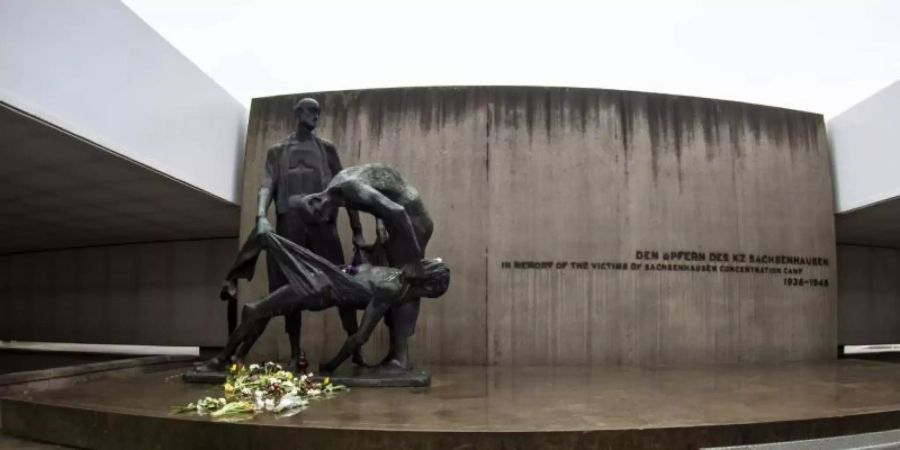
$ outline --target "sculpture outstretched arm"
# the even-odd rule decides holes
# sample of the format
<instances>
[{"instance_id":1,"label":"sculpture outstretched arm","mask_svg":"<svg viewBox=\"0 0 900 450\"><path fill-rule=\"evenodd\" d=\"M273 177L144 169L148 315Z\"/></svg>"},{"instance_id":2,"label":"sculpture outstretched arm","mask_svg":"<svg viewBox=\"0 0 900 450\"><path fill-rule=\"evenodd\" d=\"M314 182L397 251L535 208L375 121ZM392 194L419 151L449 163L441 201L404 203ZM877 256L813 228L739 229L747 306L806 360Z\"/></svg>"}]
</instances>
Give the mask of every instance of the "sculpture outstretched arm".
<instances>
[{"instance_id":1,"label":"sculpture outstretched arm","mask_svg":"<svg viewBox=\"0 0 900 450\"><path fill-rule=\"evenodd\" d=\"M347 208L347 212L353 236L353 244L358 247L365 245L365 240L363 236L363 231L358 212L352 208ZM335 146L330 142L324 140L320 140L325 150L327 163L332 174L336 175L342 171L343 167L339 157Z\"/></svg>"},{"instance_id":2,"label":"sculpture outstretched arm","mask_svg":"<svg viewBox=\"0 0 900 450\"><path fill-rule=\"evenodd\" d=\"M325 372L332 372L350 356L356 354L364 343L367 342L376 325L384 316L390 308L390 303L386 302L379 302L372 300L368 305L364 313L363 318L358 331L346 339L344 344L336 356L326 363L320 366L320 371Z\"/></svg>"},{"instance_id":3,"label":"sculpture outstretched arm","mask_svg":"<svg viewBox=\"0 0 900 450\"><path fill-rule=\"evenodd\" d=\"M386 243L389 238L389 234L386 229L384 223L381 219L376 219L376 242L380 244Z\"/></svg>"},{"instance_id":4,"label":"sculpture outstretched arm","mask_svg":"<svg viewBox=\"0 0 900 450\"><path fill-rule=\"evenodd\" d=\"M346 208L349 221L353 236L353 242L354 246L359 247L365 246L365 240L362 227L360 220L358 211L354 209L350 208Z\"/></svg>"}]
</instances>

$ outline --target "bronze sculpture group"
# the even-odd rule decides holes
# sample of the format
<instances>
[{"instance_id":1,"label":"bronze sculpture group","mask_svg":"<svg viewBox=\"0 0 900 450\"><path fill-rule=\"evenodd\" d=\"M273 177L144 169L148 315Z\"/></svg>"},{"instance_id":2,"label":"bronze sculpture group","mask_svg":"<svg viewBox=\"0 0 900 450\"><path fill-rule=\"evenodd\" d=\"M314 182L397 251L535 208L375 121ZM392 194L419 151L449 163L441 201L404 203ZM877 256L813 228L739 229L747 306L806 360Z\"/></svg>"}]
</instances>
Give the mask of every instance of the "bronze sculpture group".
<instances>
[{"instance_id":1,"label":"bronze sculpture group","mask_svg":"<svg viewBox=\"0 0 900 450\"><path fill-rule=\"evenodd\" d=\"M296 132L267 150L265 169L259 192L256 225L226 277L225 295L234 291L236 280L252 278L259 253L265 249L267 256L269 295L244 305L240 325L231 334L221 353L193 370L214 372L243 359L273 317L283 314L291 350L290 368L304 370L307 364L300 342L302 312L337 307L347 339L338 354L319 368L323 372L332 372L349 357L359 366L367 367L360 350L382 317L389 329L390 346L387 354L374 370L393 372L411 371L408 342L414 331L421 298L437 298L445 293L449 284L449 269L441 259L425 259L425 249L433 230L433 224L417 191L396 168L381 164L366 164L343 169L333 144L312 134L320 115L319 103L307 97L295 105ZM353 235L354 264L345 266L341 245L336 228L336 217L340 207L346 207ZM376 217L377 239L372 245L366 245L358 214L359 210ZM274 229L265 216L273 200L276 208L276 225ZM357 310L364 310L361 324L357 323Z\"/></svg>"}]
</instances>

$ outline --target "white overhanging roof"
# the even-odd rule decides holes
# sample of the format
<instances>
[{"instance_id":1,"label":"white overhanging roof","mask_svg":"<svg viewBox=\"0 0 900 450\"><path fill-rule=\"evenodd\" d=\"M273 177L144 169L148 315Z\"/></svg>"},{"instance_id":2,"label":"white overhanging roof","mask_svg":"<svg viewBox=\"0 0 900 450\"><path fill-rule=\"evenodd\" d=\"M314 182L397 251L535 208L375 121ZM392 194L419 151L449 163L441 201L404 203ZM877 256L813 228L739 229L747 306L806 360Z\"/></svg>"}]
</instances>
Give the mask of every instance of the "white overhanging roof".
<instances>
[{"instance_id":1,"label":"white overhanging roof","mask_svg":"<svg viewBox=\"0 0 900 450\"><path fill-rule=\"evenodd\" d=\"M836 198L836 212L843 213L890 200L900 197L900 128L900 80L828 121L827 127L833 155Z\"/></svg>"},{"instance_id":2,"label":"white overhanging roof","mask_svg":"<svg viewBox=\"0 0 900 450\"><path fill-rule=\"evenodd\" d=\"M239 203L239 175L242 164L246 109L122 3L110 0L84 2L67 0L62 1L4 0L0 6L0 101L146 166L234 204Z\"/></svg>"}]
</instances>

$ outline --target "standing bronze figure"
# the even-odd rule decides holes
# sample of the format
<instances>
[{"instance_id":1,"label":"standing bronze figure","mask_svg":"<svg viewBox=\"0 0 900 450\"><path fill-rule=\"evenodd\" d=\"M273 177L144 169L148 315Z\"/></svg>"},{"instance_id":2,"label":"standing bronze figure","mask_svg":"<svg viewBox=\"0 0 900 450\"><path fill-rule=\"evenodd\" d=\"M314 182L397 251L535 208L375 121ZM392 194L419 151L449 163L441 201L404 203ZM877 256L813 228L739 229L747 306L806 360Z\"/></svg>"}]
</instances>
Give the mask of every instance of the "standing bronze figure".
<instances>
[{"instance_id":1,"label":"standing bronze figure","mask_svg":"<svg viewBox=\"0 0 900 450\"><path fill-rule=\"evenodd\" d=\"M336 228L336 215L327 220L314 223L306 223L297 210L289 208L289 197L321 192L336 174L343 169L335 147L332 143L313 134L321 113L319 103L311 98L303 98L294 106L295 132L267 150L264 172L258 194L255 234L264 234L274 230L267 218L268 207L274 200L276 211L275 233L305 248L337 265L344 264L343 252ZM302 310L285 311L285 329L290 340L291 356L289 366L293 369L305 369L307 365L305 355L300 345ZM271 255L267 255L269 292L274 292L289 282ZM347 209L353 236L354 245L362 245L364 239L358 214L355 210ZM339 308L343 328L350 336L357 331L356 311ZM243 263L239 260L226 277L226 291L233 291L239 269ZM357 353L353 360L363 365L361 355Z\"/></svg>"}]
</instances>

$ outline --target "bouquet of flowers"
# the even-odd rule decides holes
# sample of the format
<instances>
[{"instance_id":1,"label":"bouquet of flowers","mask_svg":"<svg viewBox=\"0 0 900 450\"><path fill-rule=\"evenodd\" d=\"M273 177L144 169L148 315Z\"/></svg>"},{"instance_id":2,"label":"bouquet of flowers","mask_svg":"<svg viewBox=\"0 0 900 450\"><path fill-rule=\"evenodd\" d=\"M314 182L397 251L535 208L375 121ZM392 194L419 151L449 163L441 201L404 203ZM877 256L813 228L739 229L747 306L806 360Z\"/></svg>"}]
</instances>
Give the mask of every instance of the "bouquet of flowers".
<instances>
[{"instance_id":1,"label":"bouquet of flowers","mask_svg":"<svg viewBox=\"0 0 900 450\"><path fill-rule=\"evenodd\" d=\"M224 397L215 398L207 397L186 405L173 408L175 413L195 412L201 415L208 415L214 418L235 418L248 417L263 411L269 411L282 415L289 415L298 412L308 405L310 399L329 397L335 392L345 390L345 386L332 384L327 376L322 382L312 382L312 373L296 377L289 371L285 371L279 364L268 362L262 365L254 364L248 366L233 364L230 368L224 387Z\"/></svg>"}]
</instances>

